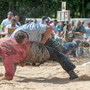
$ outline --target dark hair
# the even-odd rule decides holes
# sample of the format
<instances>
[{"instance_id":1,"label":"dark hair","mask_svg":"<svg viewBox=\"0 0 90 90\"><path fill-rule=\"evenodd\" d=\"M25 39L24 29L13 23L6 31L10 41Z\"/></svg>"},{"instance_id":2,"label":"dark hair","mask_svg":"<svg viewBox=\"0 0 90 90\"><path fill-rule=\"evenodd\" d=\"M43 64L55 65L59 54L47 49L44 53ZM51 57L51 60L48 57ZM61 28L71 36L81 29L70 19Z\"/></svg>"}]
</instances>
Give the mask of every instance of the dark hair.
<instances>
[{"instance_id":1,"label":"dark hair","mask_svg":"<svg viewBox=\"0 0 90 90\"><path fill-rule=\"evenodd\" d=\"M44 20L48 17L44 16L43 15L42 20Z\"/></svg>"},{"instance_id":2,"label":"dark hair","mask_svg":"<svg viewBox=\"0 0 90 90\"><path fill-rule=\"evenodd\" d=\"M17 21L16 20L14 16L11 20L11 22L13 21Z\"/></svg>"},{"instance_id":3,"label":"dark hair","mask_svg":"<svg viewBox=\"0 0 90 90\"><path fill-rule=\"evenodd\" d=\"M23 31L20 31L16 32L14 37L17 43L23 43L23 42L25 38L26 37L24 32Z\"/></svg>"},{"instance_id":4,"label":"dark hair","mask_svg":"<svg viewBox=\"0 0 90 90\"><path fill-rule=\"evenodd\" d=\"M54 21L58 22L57 21L56 18Z\"/></svg>"}]
</instances>

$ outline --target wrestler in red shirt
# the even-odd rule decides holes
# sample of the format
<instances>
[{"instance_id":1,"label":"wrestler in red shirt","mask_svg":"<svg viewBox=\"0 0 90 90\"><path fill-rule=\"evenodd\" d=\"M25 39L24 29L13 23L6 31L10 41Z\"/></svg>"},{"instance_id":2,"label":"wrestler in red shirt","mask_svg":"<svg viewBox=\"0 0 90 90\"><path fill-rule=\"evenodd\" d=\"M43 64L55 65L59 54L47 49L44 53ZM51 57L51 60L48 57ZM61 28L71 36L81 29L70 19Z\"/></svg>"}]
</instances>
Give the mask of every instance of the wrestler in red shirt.
<instances>
[{"instance_id":1,"label":"wrestler in red shirt","mask_svg":"<svg viewBox=\"0 0 90 90\"><path fill-rule=\"evenodd\" d=\"M15 38L16 39L13 39L9 37L7 37L0 39L0 56L2 56L2 61L5 68L5 77L1 79L4 80L12 80L15 73L15 69L14 65L15 63L19 63L23 61L25 58L29 50L30 46L30 42L28 40L26 33L23 33L20 31L16 33Z\"/></svg>"}]
</instances>

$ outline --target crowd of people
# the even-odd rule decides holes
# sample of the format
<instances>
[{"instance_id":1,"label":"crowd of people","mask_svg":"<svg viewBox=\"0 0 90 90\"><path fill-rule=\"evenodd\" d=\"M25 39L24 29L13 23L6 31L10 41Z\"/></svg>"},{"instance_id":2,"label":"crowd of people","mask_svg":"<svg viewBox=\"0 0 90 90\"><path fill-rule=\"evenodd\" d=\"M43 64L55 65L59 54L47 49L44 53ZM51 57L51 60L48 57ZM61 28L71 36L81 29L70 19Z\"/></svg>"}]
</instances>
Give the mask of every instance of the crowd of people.
<instances>
[{"instance_id":1,"label":"crowd of people","mask_svg":"<svg viewBox=\"0 0 90 90\"><path fill-rule=\"evenodd\" d=\"M80 43L82 46L85 46L82 42L81 39L82 39L84 34L86 33L86 37L84 38L88 40L88 42L86 41L84 42L88 45L86 45L88 48L90 45L90 40L89 36L90 34L87 34L89 32L90 26L90 22L88 22L88 26L86 31L83 25L85 23L77 20L76 25L75 27L74 22L68 23L70 22L60 22L59 24L57 20L53 20L53 22L50 17L43 16L42 18L42 22L38 23L36 19L28 21L29 20L25 21L25 25L21 25L19 21L19 16L14 16L12 12L8 12L7 19L3 20L1 24L2 30L4 33L5 29L5 28L9 28L16 27L15 31L9 36L4 38L0 39L0 56L2 56L3 66L4 64L5 70L5 77L2 79L8 80L12 80L16 70L17 63L22 66L26 64L27 61L33 64L39 63L41 64L49 60L56 61L60 64L65 71L69 74L71 80L78 78L78 75L74 72L75 66L66 55L67 54L73 51L73 56L76 52L75 50L79 47Z\"/></svg>"}]
</instances>

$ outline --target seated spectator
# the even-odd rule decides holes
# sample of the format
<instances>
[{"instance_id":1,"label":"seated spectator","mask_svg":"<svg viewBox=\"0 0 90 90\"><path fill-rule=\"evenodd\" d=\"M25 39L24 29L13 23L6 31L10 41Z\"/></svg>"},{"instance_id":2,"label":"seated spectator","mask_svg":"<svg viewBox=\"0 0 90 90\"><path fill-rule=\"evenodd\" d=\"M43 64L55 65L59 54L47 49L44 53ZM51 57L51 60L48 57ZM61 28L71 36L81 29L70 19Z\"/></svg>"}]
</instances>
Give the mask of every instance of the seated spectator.
<instances>
[{"instance_id":1,"label":"seated spectator","mask_svg":"<svg viewBox=\"0 0 90 90\"><path fill-rule=\"evenodd\" d=\"M84 25L84 21L81 21L81 28L84 33L85 31L85 29L83 25Z\"/></svg>"},{"instance_id":2,"label":"seated spectator","mask_svg":"<svg viewBox=\"0 0 90 90\"><path fill-rule=\"evenodd\" d=\"M64 38L66 41L66 42L70 42L74 39L73 34L71 27L71 26L72 25L69 24L65 25L65 26L63 30L63 34Z\"/></svg>"},{"instance_id":3,"label":"seated spectator","mask_svg":"<svg viewBox=\"0 0 90 90\"><path fill-rule=\"evenodd\" d=\"M71 21L71 30L74 26L74 21Z\"/></svg>"},{"instance_id":4,"label":"seated spectator","mask_svg":"<svg viewBox=\"0 0 90 90\"><path fill-rule=\"evenodd\" d=\"M6 26L10 24L11 24L11 20L13 16L13 13L12 12L8 12L7 17L7 18L2 21L1 26L2 31L4 31Z\"/></svg>"},{"instance_id":5,"label":"seated spectator","mask_svg":"<svg viewBox=\"0 0 90 90\"><path fill-rule=\"evenodd\" d=\"M57 24L57 31L59 27L62 32L63 30L64 25L65 26L63 21L62 20L58 26Z\"/></svg>"},{"instance_id":6,"label":"seated spectator","mask_svg":"<svg viewBox=\"0 0 90 90\"><path fill-rule=\"evenodd\" d=\"M76 21L76 25L77 26L73 27L73 33L75 38L79 39L83 39L83 34L84 36L85 31L83 31L81 24L81 22L80 21ZM80 57L81 56L82 58L84 53L83 48L79 47L81 48L78 48L76 52L78 57ZM82 24L83 26L83 23Z\"/></svg>"},{"instance_id":7,"label":"seated spectator","mask_svg":"<svg viewBox=\"0 0 90 90\"><path fill-rule=\"evenodd\" d=\"M58 29L56 35L55 33L54 39L55 41L61 43L62 41L61 31L62 30Z\"/></svg>"},{"instance_id":8,"label":"seated spectator","mask_svg":"<svg viewBox=\"0 0 90 90\"><path fill-rule=\"evenodd\" d=\"M85 29L90 29L90 20L87 24L87 28Z\"/></svg>"},{"instance_id":9,"label":"seated spectator","mask_svg":"<svg viewBox=\"0 0 90 90\"><path fill-rule=\"evenodd\" d=\"M19 16L16 15L15 17L17 26L21 26L21 24L19 20Z\"/></svg>"},{"instance_id":10,"label":"seated spectator","mask_svg":"<svg viewBox=\"0 0 90 90\"><path fill-rule=\"evenodd\" d=\"M11 24L7 25L6 28L18 28L18 25L16 23L16 19L13 17L11 20Z\"/></svg>"},{"instance_id":11,"label":"seated spectator","mask_svg":"<svg viewBox=\"0 0 90 90\"><path fill-rule=\"evenodd\" d=\"M10 24L6 26L6 29L5 32L7 32L9 34L5 36L6 37L10 36L15 29L18 28L17 24L16 24L16 19L14 17L11 19L11 24ZM8 30L9 29L9 30ZM8 31L8 32L7 31Z\"/></svg>"},{"instance_id":12,"label":"seated spectator","mask_svg":"<svg viewBox=\"0 0 90 90\"><path fill-rule=\"evenodd\" d=\"M89 23L88 21L87 26L85 29L86 35L85 33L84 37L86 40L89 36L90 38L90 21Z\"/></svg>"},{"instance_id":13,"label":"seated spectator","mask_svg":"<svg viewBox=\"0 0 90 90\"><path fill-rule=\"evenodd\" d=\"M86 33L82 30L81 26L81 22L80 21L76 21L76 26L74 26L72 30L73 30L74 37L76 38L80 38L83 34L84 33Z\"/></svg>"}]
</instances>

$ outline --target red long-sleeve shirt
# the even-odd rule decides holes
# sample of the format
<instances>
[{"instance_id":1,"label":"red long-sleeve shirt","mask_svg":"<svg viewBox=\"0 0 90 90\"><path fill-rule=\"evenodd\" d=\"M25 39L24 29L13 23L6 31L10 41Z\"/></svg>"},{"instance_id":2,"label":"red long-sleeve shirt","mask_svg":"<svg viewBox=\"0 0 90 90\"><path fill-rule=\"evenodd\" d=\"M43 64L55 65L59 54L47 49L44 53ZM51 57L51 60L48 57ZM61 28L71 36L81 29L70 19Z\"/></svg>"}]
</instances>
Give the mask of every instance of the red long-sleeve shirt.
<instances>
[{"instance_id":1,"label":"red long-sleeve shirt","mask_svg":"<svg viewBox=\"0 0 90 90\"><path fill-rule=\"evenodd\" d=\"M5 38L0 39L0 56L2 56L2 61L5 68L5 75L8 76L12 76L13 77L15 72L14 65L16 63L22 62L25 58L27 53L28 53L28 51L30 47L30 42L29 42L26 44L18 44L15 39L13 39L9 37L5 37Z\"/></svg>"}]
</instances>

